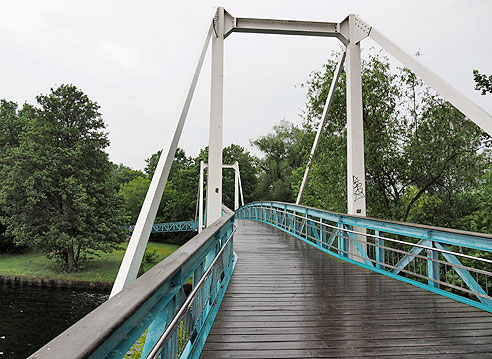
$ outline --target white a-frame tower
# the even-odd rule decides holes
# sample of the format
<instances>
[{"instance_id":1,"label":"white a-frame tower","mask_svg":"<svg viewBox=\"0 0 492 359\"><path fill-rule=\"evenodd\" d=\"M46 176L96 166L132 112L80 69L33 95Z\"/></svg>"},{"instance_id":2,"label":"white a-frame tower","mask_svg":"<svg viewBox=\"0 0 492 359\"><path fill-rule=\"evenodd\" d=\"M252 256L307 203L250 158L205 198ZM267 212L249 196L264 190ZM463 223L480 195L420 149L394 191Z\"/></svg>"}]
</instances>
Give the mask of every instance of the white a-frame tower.
<instances>
[{"instance_id":1,"label":"white a-frame tower","mask_svg":"<svg viewBox=\"0 0 492 359\"><path fill-rule=\"evenodd\" d=\"M413 72L488 134L492 136L492 116L401 49L377 30L355 15L350 15L341 22L320 22L243 18L233 17L222 8L218 8L207 27L206 33L181 111L174 130L166 141L160 158L122 263L111 294L113 296L131 283L136 278L169 173L208 46L211 39L212 47L211 102L207 192L207 227L221 216L222 192L223 97L224 39L235 32L330 37L338 39L346 48L339 61L309 161L316 149L338 77L344 61L346 66L347 91L347 197L349 214L366 215L364 152L362 106L360 42L368 36ZM306 172L297 202L300 201L307 176Z\"/></svg>"}]
</instances>

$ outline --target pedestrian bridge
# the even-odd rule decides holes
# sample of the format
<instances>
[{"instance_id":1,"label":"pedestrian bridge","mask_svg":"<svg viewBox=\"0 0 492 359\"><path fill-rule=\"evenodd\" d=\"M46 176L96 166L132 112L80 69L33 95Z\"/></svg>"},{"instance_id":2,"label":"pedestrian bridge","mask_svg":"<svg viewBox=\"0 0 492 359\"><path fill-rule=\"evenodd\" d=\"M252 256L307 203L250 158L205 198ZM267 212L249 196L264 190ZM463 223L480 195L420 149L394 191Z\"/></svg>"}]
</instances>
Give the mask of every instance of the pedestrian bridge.
<instances>
[{"instance_id":1,"label":"pedestrian bridge","mask_svg":"<svg viewBox=\"0 0 492 359\"><path fill-rule=\"evenodd\" d=\"M322 22L234 17L219 6L208 24L205 37L174 132L170 132L136 223L109 300L34 354L31 358L176 358L395 357L492 357L492 300L490 286L492 271L492 235L366 218L366 201L360 42L369 37L492 137L492 116L405 52L380 32L356 15L350 14L340 22ZM337 63L298 195L296 205L276 202L253 202L233 212L222 206L223 94L224 40L234 33L247 33L326 37L339 40L344 48ZM211 41L211 95L207 179L206 224L203 230L204 164L200 165L198 234L177 251L135 281L170 171L208 46ZM339 214L299 205L314 156L344 63L345 68L347 135L347 214ZM238 208L239 168L236 164L235 189L235 206ZM192 282L192 292L185 295L184 284Z\"/></svg>"},{"instance_id":2,"label":"pedestrian bridge","mask_svg":"<svg viewBox=\"0 0 492 359\"><path fill-rule=\"evenodd\" d=\"M153 224L152 227L151 233L163 233L186 232L196 232L198 229L198 221L178 221L180 222L175 222L157 223ZM134 231L135 225L130 225L125 227L130 233Z\"/></svg>"},{"instance_id":3,"label":"pedestrian bridge","mask_svg":"<svg viewBox=\"0 0 492 359\"><path fill-rule=\"evenodd\" d=\"M122 358L134 350L136 341L143 347L142 358L291 358L426 356L472 358L492 356L492 299L490 295L492 236L449 229L378 220L359 216L337 214L312 208L276 202L256 202L242 207L234 213L226 208L222 217L129 286L35 353L31 358ZM187 297L182 287L189 278L193 283L193 290Z\"/></svg>"}]
</instances>

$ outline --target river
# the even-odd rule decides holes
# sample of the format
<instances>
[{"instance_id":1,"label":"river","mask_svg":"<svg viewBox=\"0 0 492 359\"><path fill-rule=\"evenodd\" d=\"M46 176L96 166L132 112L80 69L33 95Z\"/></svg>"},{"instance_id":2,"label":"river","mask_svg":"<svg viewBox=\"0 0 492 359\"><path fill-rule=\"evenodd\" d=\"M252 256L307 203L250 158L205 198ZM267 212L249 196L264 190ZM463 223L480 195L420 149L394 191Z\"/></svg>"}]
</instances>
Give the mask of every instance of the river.
<instances>
[{"instance_id":1,"label":"river","mask_svg":"<svg viewBox=\"0 0 492 359\"><path fill-rule=\"evenodd\" d=\"M13 286L0 284L0 359L24 359L83 317L107 299L109 294L78 290Z\"/></svg>"}]
</instances>

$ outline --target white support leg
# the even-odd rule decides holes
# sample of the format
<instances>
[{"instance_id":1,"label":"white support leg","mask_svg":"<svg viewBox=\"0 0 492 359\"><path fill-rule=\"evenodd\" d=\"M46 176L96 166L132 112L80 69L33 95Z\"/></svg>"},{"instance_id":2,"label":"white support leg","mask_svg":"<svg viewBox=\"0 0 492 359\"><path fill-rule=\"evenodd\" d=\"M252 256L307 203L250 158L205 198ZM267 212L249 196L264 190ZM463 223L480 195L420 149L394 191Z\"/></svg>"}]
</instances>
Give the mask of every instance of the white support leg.
<instances>
[{"instance_id":1,"label":"white support leg","mask_svg":"<svg viewBox=\"0 0 492 359\"><path fill-rule=\"evenodd\" d=\"M299 205L302 199L303 194L306 184L312 162L319 143L321 134L327 119L328 111L333 98L334 93L341 71L343 67L343 63L345 59L345 51L343 51L339 59L335 69L327 98L325 104L320 124L309 156L308 161L304 175L299 192L297 197L296 204Z\"/></svg>"},{"instance_id":2,"label":"white support leg","mask_svg":"<svg viewBox=\"0 0 492 359\"><path fill-rule=\"evenodd\" d=\"M241 206L244 206L245 203L244 202L243 191L241 181L240 172L238 175L239 182L239 186L241 202Z\"/></svg>"},{"instance_id":3,"label":"white support leg","mask_svg":"<svg viewBox=\"0 0 492 359\"><path fill-rule=\"evenodd\" d=\"M234 189L234 211L236 211L239 207L239 168L237 160L233 165L234 171L235 184Z\"/></svg>"},{"instance_id":4,"label":"white support leg","mask_svg":"<svg viewBox=\"0 0 492 359\"><path fill-rule=\"evenodd\" d=\"M211 108L210 119L209 142L208 172L207 181L207 227L221 217L222 195L222 154L223 132L223 73L224 51L224 9L219 6L214 22L214 33L212 36L212 64L211 87Z\"/></svg>"},{"instance_id":5,"label":"white support leg","mask_svg":"<svg viewBox=\"0 0 492 359\"><path fill-rule=\"evenodd\" d=\"M349 42L347 46L347 56L346 65L347 81L346 85L347 91L347 201L348 214L352 214L365 216L366 214L365 168L364 161L363 112L362 103L361 63L360 50L360 42L356 42L357 30L354 21L356 15L349 15ZM354 253L358 253L353 241L349 241L349 258L362 262L361 258L353 256ZM365 236L358 236L358 239L362 241L366 240ZM361 227L354 230L362 231ZM365 249L365 243L361 248Z\"/></svg>"},{"instance_id":6,"label":"white support leg","mask_svg":"<svg viewBox=\"0 0 492 359\"><path fill-rule=\"evenodd\" d=\"M236 162L237 163L237 167L239 190L241 201L241 206L244 206L244 201L242 185L241 180L240 173L239 164L240 163Z\"/></svg>"},{"instance_id":7,"label":"white support leg","mask_svg":"<svg viewBox=\"0 0 492 359\"><path fill-rule=\"evenodd\" d=\"M204 216L203 218L204 200L204 162L200 160L200 164L199 185L199 204L198 225L198 233L200 233L203 229L203 222Z\"/></svg>"},{"instance_id":8,"label":"white support leg","mask_svg":"<svg viewBox=\"0 0 492 359\"><path fill-rule=\"evenodd\" d=\"M121 291L136 279L157 212L168 177L182 131L191 102L208 46L209 41L213 31L212 26L209 26L193 75L190 82L189 89L184 101L181 113L175 126L175 130L170 133L170 137L164 142L165 146L160 157L153 177L136 223L132 235L110 295L112 297Z\"/></svg>"}]
</instances>

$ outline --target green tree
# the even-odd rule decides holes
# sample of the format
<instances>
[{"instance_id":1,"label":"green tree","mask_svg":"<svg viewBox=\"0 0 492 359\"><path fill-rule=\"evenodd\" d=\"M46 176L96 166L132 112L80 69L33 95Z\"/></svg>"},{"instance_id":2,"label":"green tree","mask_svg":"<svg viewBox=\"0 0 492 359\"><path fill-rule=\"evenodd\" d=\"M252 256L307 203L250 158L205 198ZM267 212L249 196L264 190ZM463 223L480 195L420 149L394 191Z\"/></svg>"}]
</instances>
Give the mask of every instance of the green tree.
<instances>
[{"instance_id":1,"label":"green tree","mask_svg":"<svg viewBox=\"0 0 492 359\"><path fill-rule=\"evenodd\" d=\"M145 176L139 176L121 186L119 193L123 201L123 205L128 224L135 224L136 222L142 206L147 192L150 185L150 180ZM163 194L156 218L156 223L173 221L167 214L167 205L177 193L172 183L168 182Z\"/></svg>"},{"instance_id":2,"label":"green tree","mask_svg":"<svg viewBox=\"0 0 492 359\"><path fill-rule=\"evenodd\" d=\"M172 166L170 171L169 178L172 178L173 174L180 168L186 167L192 165L192 159L186 156L186 154L184 150L178 147L175 154ZM145 159L146 165L144 170L148 177L152 179L160 157L163 150L156 151L158 152L152 154L149 158Z\"/></svg>"},{"instance_id":3,"label":"green tree","mask_svg":"<svg viewBox=\"0 0 492 359\"><path fill-rule=\"evenodd\" d=\"M156 221L165 222L193 220L195 216L199 166L193 158L187 156L183 149L177 148L173 163L170 172L159 210L157 214ZM158 161L161 155L162 150L160 150L144 161L148 164L145 168L145 172L149 179L153 177Z\"/></svg>"},{"instance_id":4,"label":"green tree","mask_svg":"<svg viewBox=\"0 0 492 359\"><path fill-rule=\"evenodd\" d=\"M194 162L188 163L188 165L176 168L168 182L176 189L173 195L167 198L164 209L161 216L170 222L173 221L181 221L194 220L196 213L199 167Z\"/></svg>"},{"instance_id":5,"label":"green tree","mask_svg":"<svg viewBox=\"0 0 492 359\"><path fill-rule=\"evenodd\" d=\"M4 189L3 197L9 219L7 228L14 235L16 243L40 249L50 257L58 259L65 269L75 270L88 254L96 250L111 251L124 236L120 207L121 203L116 193L112 175L112 166L104 150L109 144L107 134L104 130L105 125L98 110L99 106L73 85L62 85L46 95L40 95L36 97L39 107L31 109L29 125L20 137L19 143L8 156L9 163L3 179Z\"/></svg>"},{"instance_id":6,"label":"green tree","mask_svg":"<svg viewBox=\"0 0 492 359\"><path fill-rule=\"evenodd\" d=\"M233 164L237 161L239 165L240 175L244 199L245 203L252 202L254 198L255 191L257 187L257 168L256 166L257 158L253 156L241 146L233 144L223 149L223 164ZM230 169L228 170L223 170L223 203L227 206L232 209L234 208L234 191L235 187L234 170Z\"/></svg>"},{"instance_id":7,"label":"green tree","mask_svg":"<svg viewBox=\"0 0 492 359\"><path fill-rule=\"evenodd\" d=\"M162 153L162 150L160 150L155 153L152 154L150 158L145 159L146 165L144 169L144 171L149 178L152 179L160 157Z\"/></svg>"},{"instance_id":8,"label":"green tree","mask_svg":"<svg viewBox=\"0 0 492 359\"><path fill-rule=\"evenodd\" d=\"M119 193L123 201L123 207L125 211L125 214L128 220L127 224L135 224L150 184L150 180L145 176L142 176L135 178L121 186Z\"/></svg>"},{"instance_id":9,"label":"green tree","mask_svg":"<svg viewBox=\"0 0 492 359\"><path fill-rule=\"evenodd\" d=\"M121 163L117 165L113 163L113 170L112 172L116 186L117 191L125 184L131 181L136 178L145 176L143 172L139 170L134 170L127 166Z\"/></svg>"},{"instance_id":10,"label":"green tree","mask_svg":"<svg viewBox=\"0 0 492 359\"><path fill-rule=\"evenodd\" d=\"M462 211L468 206L462 206L463 193L477 188L479 180L486 168L488 160L487 152L490 147L490 141L480 128L469 120L449 103L435 95L428 95L424 100L417 130L408 132L404 149L404 155L407 161L405 172L400 176L405 182L402 187L404 194L403 200L404 208L402 219L451 227L456 220L467 213ZM420 199L425 193L427 197L426 204L417 205ZM442 203L443 208L435 207L436 203ZM428 197L435 197L430 203Z\"/></svg>"},{"instance_id":11,"label":"green tree","mask_svg":"<svg viewBox=\"0 0 492 359\"><path fill-rule=\"evenodd\" d=\"M20 111L16 103L4 100L0 100L0 127L3 131L0 131L0 179L1 183L0 190L0 251L16 252L19 248L16 244L13 236L6 231L9 218L7 214L7 208L4 196L7 184L4 180L10 165L10 159L12 152L19 144L22 136L29 124L30 119L30 115L33 111L32 107L26 104Z\"/></svg>"},{"instance_id":12,"label":"green tree","mask_svg":"<svg viewBox=\"0 0 492 359\"><path fill-rule=\"evenodd\" d=\"M481 95L486 95L488 91L488 93L492 93L492 76L491 74L488 78L485 74L480 74L478 70L473 70L474 79L476 84L475 89L479 91L481 91Z\"/></svg>"},{"instance_id":13,"label":"green tree","mask_svg":"<svg viewBox=\"0 0 492 359\"><path fill-rule=\"evenodd\" d=\"M480 179L479 185L474 191L470 191L462 194L462 196L466 198L468 203L468 214L462 217L459 226L461 229L477 232L488 233L492 233L492 216L490 215L492 211L492 167L491 165Z\"/></svg>"},{"instance_id":14,"label":"green tree","mask_svg":"<svg viewBox=\"0 0 492 359\"><path fill-rule=\"evenodd\" d=\"M273 126L274 132L263 136L255 140L251 141L251 144L259 149L265 156L258 161L258 166L261 170L255 195L256 199L264 199L291 202L295 201L295 195L297 194L293 188L294 183L296 179L292 174L294 170L300 167L306 157L307 152L302 140L303 131L287 121L282 121Z\"/></svg>"},{"instance_id":15,"label":"green tree","mask_svg":"<svg viewBox=\"0 0 492 359\"><path fill-rule=\"evenodd\" d=\"M208 148L203 149L196 158L188 157L182 149L178 148L174 160L160 207L157 214L156 221L166 222L177 221L192 220L196 219L197 211L197 198L199 174L199 167L200 161L208 162ZM223 149L223 162L229 164L239 161L245 202L250 201L254 198L253 194L255 190L257 177L256 158L240 146L233 144ZM230 169L223 171L223 200L226 205L233 209L234 201L234 172ZM147 164L145 170L146 174L150 179L153 175L162 151L158 151L145 160ZM132 184L131 186L123 187L122 196L127 199L128 195L126 192L136 184ZM206 179L205 181L205 199L206 197ZM169 193L166 191L169 186Z\"/></svg>"}]
</instances>

